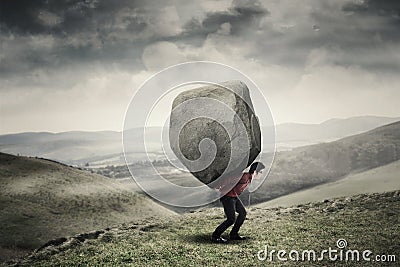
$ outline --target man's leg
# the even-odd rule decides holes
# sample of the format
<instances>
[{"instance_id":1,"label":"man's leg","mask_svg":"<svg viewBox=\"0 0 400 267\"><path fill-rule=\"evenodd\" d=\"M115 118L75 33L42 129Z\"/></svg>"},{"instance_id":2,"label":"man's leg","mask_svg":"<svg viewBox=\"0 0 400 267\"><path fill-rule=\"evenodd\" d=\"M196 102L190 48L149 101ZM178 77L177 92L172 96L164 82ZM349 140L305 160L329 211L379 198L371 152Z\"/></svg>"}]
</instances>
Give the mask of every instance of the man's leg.
<instances>
[{"instance_id":1,"label":"man's leg","mask_svg":"<svg viewBox=\"0 0 400 267\"><path fill-rule=\"evenodd\" d=\"M219 225L215 230L212 236L216 238L220 237L221 234L230 226L235 223L235 199L230 197L224 196L226 197L221 198L221 202L222 202L224 208L224 212L226 216L226 220Z\"/></svg>"},{"instance_id":2,"label":"man's leg","mask_svg":"<svg viewBox=\"0 0 400 267\"><path fill-rule=\"evenodd\" d=\"M236 212L238 212L238 216L234 225L230 233L230 236L237 236L240 228L244 221L247 213L243 205L243 204L239 198L237 198L235 204Z\"/></svg>"}]
</instances>

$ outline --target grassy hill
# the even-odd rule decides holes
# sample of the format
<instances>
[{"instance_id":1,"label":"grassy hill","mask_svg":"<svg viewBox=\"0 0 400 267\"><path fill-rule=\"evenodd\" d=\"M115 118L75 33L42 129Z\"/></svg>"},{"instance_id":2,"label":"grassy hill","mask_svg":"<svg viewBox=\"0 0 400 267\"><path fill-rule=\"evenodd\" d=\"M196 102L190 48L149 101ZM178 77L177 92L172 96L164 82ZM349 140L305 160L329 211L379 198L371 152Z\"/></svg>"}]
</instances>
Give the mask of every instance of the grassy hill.
<instances>
[{"instance_id":1,"label":"grassy hill","mask_svg":"<svg viewBox=\"0 0 400 267\"><path fill-rule=\"evenodd\" d=\"M322 201L322 200L337 197L349 196L362 193L370 193L383 192L393 190L400 190L400 160L399 160L392 163L366 171L354 174L351 174L341 179L320 185L307 189L298 191L291 194L276 198L270 201L259 204L260 207L265 207L290 206L307 203L307 202Z\"/></svg>"},{"instance_id":2,"label":"grassy hill","mask_svg":"<svg viewBox=\"0 0 400 267\"><path fill-rule=\"evenodd\" d=\"M54 240L45 247L19 261L8 263L14 266L179 266L330 266L381 266L385 263L374 261L330 261L326 253L323 261L301 261L301 255L304 250L314 250L318 257L323 249L338 249L337 240L345 239L348 246L342 249L344 256L347 250L372 251L371 260L377 255L395 255L396 262L386 263L390 266L395 266L399 260L400 242L400 190L384 193L366 194L317 202L286 208L275 208L253 207L248 210L248 216L241 230L242 234L251 238L245 241L232 241L227 244L214 244L210 242L210 234L223 219L223 212L221 208L206 209L164 220L148 220L100 230L98 232L85 234ZM258 252L265 249L267 245L269 250L287 250L287 256L290 250L297 250L300 254L300 261L279 261L275 253L273 260L260 261L257 256Z\"/></svg>"},{"instance_id":3,"label":"grassy hill","mask_svg":"<svg viewBox=\"0 0 400 267\"><path fill-rule=\"evenodd\" d=\"M389 124L364 133L348 137L329 143L324 143L296 148L291 151L277 152L270 173L267 179L261 186L252 196L253 201L259 203L300 190L339 179L351 173L355 173L382 166L400 159L400 121L395 123Z\"/></svg>"},{"instance_id":4,"label":"grassy hill","mask_svg":"<svg viewBox=\"0 0 400 267\"><path fill-rule=\"evenodd\" d=\"M42 159L15 156L0 153L0 259L4 260L41 246L49 240L60 236L77 234L84 231L88 231L148 217L155 216L162 218L175 215L173 212L155 203L145 196L136 192L132 192L131 188L120 184L116 181L102 176L86 172L58 163Z\"/></svg>"}]
</instances>

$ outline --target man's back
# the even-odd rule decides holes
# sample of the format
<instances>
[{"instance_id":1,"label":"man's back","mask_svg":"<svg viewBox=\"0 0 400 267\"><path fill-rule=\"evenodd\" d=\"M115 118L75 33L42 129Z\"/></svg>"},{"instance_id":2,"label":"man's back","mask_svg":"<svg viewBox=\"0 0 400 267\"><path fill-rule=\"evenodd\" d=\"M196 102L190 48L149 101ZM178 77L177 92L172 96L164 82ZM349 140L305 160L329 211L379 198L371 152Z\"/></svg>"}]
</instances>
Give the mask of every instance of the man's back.
<instances>
[{"instance_id":1,"label":"man's back","mask_svg":"<svg viewBox=\"0 0 400 267\"><path fill-rule=\"evenodd\" d=\"M243 173L240 179L237 183L230 191L225 194L227 196L234 197L238 197L245 189L250 183L252 179L252 175L251 174L247 172L248 173Z\"/></svg>"}]
</instances>

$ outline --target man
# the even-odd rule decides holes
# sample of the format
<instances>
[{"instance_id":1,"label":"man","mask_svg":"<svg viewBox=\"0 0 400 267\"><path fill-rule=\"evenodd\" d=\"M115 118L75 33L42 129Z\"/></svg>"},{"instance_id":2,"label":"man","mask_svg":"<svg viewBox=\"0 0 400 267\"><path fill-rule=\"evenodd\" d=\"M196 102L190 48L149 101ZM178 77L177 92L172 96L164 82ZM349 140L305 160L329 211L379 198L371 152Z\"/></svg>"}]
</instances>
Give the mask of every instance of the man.
<instances>
[{"instance_id":1,"label":"man","mask_svg":"<svg viewBox=\"0 0 400 267\"><path fill-rule=\"evenodd\" d=\"M246 211L241 201L238 197L252 181L252 179L258 179L261 177L259 175L265 167L262 162L254 162L251 166L248 173L243 173L242 177L234 187L227 193L220 198L224 209L226 220L219 225L215 230L212 235L211 240L216 243L224 243L228 241L220 236L228 227L230 227L233 223L234 225L230 233L230 240L243 240L246 238L238 234L239 230L245 219L246 215ZM238 212L238 216L235 220L235 211ZM223 191L224 186L220 187L220 191Z\"/></svg>"}]
</instances>

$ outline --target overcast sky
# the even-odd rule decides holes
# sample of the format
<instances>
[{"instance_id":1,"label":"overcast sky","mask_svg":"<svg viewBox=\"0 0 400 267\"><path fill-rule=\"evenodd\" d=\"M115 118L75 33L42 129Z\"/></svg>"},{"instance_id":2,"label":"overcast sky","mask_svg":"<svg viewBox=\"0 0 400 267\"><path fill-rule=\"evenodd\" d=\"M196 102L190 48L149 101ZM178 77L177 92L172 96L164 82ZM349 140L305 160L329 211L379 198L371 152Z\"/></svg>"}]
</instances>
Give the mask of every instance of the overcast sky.
<instances>
[{"instance_id":1,"label":"overcast sky","mask_svg":"<svg viewBox=\"0 0 400 267\"><path fill-rule=\"evenodd\" d=\"M122 130L124 115L130 100L139 85L153 74L172 64L195 60L209 60L233 66L249 76L261 89L267 98L276 123L289 122L319 123L328 119L364 115L400 116L400 0L341 0L329 1L311 0L297 1L287 0L265 1L105 1L29 1L1 0L0 5L0 134L27 131Z\"/></svg>"}]
</instances>

